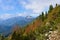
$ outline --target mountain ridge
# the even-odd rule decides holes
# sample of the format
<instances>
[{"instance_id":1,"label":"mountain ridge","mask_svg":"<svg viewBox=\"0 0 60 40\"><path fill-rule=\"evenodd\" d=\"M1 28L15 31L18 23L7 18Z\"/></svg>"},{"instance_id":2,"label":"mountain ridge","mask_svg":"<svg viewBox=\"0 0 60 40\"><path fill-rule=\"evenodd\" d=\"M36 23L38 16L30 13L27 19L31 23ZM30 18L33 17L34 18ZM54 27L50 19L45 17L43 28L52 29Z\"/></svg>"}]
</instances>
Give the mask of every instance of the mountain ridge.
<instances>
[{"instance_id":1,"label":"mountain ridge","mask_svg":"<svg viewBox=\"0 0 60 40\"><path fill-rule=\"evenodd\" d=\"M20 25L18 26L22 27L26 25L30 22L36 18L34 18L30 17L32 18L18 16L19 17L8 18L10 19L0 21L0 33L6 33L3 35L10 33L12 30L12 28L13 30L15 25ZM8 30L8 31L7 32L7 30Z\"/></svg>"}]
</instances>

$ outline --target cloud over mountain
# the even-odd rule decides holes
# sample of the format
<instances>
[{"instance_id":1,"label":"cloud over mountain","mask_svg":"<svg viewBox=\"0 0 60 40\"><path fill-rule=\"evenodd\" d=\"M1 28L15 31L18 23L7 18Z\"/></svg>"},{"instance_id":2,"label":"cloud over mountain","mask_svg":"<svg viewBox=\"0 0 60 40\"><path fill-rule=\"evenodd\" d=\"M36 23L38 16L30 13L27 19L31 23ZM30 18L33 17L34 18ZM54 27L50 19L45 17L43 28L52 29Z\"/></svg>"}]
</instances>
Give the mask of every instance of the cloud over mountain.
<instances>
[{"instance_id":1,"label":"cloud over mountain","mask_svg":"<svg viewBox=\"0 0 60 40\"><path fill-rule=\"evenodd\" d=\"M36 17L40 15L42 11L47 11L49 7L49 6L51 3L54 7L56 3L59 4L60 4L60 0L0 0L0 19L3 18L5 19L13 17L18 15L19 16L23 16L23 17L27 16L31 16Z\"/></svg>"}]
</instances>

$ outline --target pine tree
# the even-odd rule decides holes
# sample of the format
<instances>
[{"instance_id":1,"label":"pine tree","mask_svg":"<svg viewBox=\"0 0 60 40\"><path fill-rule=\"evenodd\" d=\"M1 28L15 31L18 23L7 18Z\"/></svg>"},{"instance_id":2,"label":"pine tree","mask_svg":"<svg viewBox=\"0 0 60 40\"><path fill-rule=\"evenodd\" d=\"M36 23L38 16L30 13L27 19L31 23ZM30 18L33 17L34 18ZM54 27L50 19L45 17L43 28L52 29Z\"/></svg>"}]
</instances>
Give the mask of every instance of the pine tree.
<instances>
[{"instance_id":1,"label":"pine tree","mask_svg":"<svg viewBox=\"0 0 60 40\"><path fill-rule=\"evenodd\" d=\"M49 13L45 12L45 18L47 18L48 14Z\"/></svg>"},{"instance_id":2,"label":"pine tree","mask_svg":"<svg viewBox=\"0 0 60 40\"><path fill-rule=\"evenodd\" d=\"M56 4L56 8L58 6L57 2Z\"/></svg>"},{"instance_id":3,"label":"pine tree","mask_svg":"<svg viewBox=\"0 0 60 40\"><path fill-rule=\"evenodd\" d=\"M53 6L51 5L50 5L48 13L52 11L53 10Z\"/></svg>"},{"instance_id":4,"label":"pine tree","mask_svg":"<svg viewBox=\"0 0 60 40\"><path fill-rule=\"evenodd\" d=\"M42 21L44 21L44 12L42 12Z\"/></svg>"}]
</instances>

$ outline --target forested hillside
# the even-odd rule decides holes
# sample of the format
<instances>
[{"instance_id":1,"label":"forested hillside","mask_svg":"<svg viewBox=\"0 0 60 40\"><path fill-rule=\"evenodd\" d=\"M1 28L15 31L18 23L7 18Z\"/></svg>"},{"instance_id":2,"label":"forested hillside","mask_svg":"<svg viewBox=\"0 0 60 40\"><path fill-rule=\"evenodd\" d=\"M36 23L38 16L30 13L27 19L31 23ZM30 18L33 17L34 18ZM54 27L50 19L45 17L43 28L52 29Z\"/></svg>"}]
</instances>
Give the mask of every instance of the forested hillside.
<instances>
[{"instance_id":1,"label":"forested hillside","mask_svg":"<svg viewBox=\"0 0 60 40\"><path fill-rule=\"evenodd\" d=\"M39 16L29 24L28 24L23 28L19 28L21 29L15 30L16 31L12 32L13 33L8 36L9 37L5 37L1 35L0 38L2 40L60 40L60 5L56 4L56 6L54 8L51 4L48 11L44 13L43 11L40 15L41 16Z\"/></svg>"}]
</instances>

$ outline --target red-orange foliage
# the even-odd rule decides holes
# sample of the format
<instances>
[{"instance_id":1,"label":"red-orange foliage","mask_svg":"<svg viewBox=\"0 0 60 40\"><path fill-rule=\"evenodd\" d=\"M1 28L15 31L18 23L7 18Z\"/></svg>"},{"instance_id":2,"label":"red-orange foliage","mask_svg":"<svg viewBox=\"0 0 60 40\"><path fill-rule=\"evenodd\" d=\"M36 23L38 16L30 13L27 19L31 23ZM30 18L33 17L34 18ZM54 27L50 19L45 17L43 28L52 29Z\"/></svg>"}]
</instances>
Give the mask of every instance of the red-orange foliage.
<instances>
[{"instance_id":1,"label":"red-orange foliage","mask_svg":"<svg viewBox=\"0 0 60 40\"><path fill-rule=\"evenodd\" d=\"M31 24L26 28L25 33L30 33L28 32L33 31L42 24L42 21L38 19L34 21L33 24Z\"/></svg>"}]
</instances>

